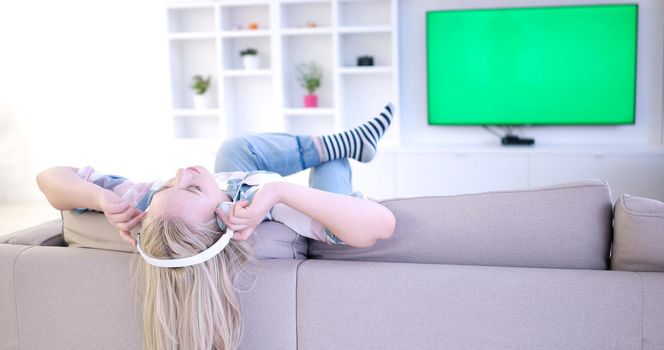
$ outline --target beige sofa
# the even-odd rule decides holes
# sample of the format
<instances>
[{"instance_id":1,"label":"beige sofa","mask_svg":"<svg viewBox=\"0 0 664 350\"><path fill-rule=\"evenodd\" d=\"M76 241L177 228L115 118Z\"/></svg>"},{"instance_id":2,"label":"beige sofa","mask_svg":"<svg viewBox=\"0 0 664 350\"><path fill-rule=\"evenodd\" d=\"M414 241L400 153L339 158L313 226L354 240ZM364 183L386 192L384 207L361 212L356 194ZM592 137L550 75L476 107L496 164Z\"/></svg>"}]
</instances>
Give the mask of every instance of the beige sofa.
<instances>
[{"instance_id":1,"label":"beige sofa","mask_svg":"<svg viewBox=\"0 0 664 350\"><path fill-rule=\"evenodd\" d=\"M259 225L253 242L258 261L241 295L246 327L242 349L664 349L664 202L626 196L619 198L613 208L608 185L596 179L582 182L532 190L496 192L456 196L397 199L382 202L397 216L397 229L392 239L364 249L334 246L303 239L274 221ZM139 349L141 342L140 318L131 285L130 261L137 256L104 222L102 214L88 213L78 216L66 211L62 219L50 222L0 238L0 349Z\"/></svg>"}]
</instances>

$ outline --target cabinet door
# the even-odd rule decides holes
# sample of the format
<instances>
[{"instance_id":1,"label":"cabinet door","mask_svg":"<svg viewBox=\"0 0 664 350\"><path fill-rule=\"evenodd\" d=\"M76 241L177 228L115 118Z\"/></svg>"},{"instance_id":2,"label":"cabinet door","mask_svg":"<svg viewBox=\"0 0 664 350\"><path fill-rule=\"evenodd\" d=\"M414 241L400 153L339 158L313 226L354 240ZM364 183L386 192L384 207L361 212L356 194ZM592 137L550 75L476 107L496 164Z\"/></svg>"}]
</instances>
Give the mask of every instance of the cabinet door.
<instances>
[{"instance_id":1,"label":"cabinet door","mask_svg":"<svg viewBox=\"0 0 664 350\"><path fill-rule=\"evenodd\" d=\"M349 159L349 163L352 171L352 181L353 191L360 191L368 198L376 200L390 199L395 197L395 177L394 173L395 163L395 153L380 149L378 155L369 163L361 163L355 160ZM308 187L310 170L306 170L286 177L286 181L299 184Z\"/></svg>"},{"instance_id":2,"label":"cabinet door","mask_svg":"<svg viewBox=\"0 0 664 350\"><path fill-rule=\"evenodd\" d=\"M451 195L502 190L522 189L527 187L527 172L528 168L527 155L476 154L454 154L448 153L444 154L404 152L397 156L396 179L396 196L401 197L428 196L437 195Z\"/></svg>"},{"instance_id":3,"label":"cabinet door","mask_svg":"<svg viewBox=\"0 0 664 350\"><path fill-rule=\"evenodd\" d=\"M387 199L395 197L395 153L379 149L378 153L374 159L369 163L362 163L352 160L350 162L353 173L353 186L354 190L360 191L366 196L373 199Z\"/></svg>"},{"instance_id":4,"label":"cabinet door","mask_svg":"<svg viewBox=\"0 0 664 350\"><path fill-rule=\"evenodd\" d=\"M664 200L664 154L626 154L596 155L590 154L580 155L531 155L530 168L530 185L535 187L593 178L601 179L608 182L612 191L614 201L623 193L656 199Z\"/></svg>"}]
</instances>

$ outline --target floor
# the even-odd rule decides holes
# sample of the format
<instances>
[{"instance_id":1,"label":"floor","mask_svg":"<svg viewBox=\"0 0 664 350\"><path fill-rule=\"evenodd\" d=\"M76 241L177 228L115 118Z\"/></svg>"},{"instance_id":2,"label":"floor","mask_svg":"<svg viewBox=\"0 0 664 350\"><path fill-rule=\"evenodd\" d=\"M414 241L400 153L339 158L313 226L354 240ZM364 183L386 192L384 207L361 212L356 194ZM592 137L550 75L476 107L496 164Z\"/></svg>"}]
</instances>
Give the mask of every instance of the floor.
<instances>
[{"instance_id":1,"label":"floor","mask_svg":"<svg viewBox=\"0 0 664 350\"><path fill-rule=\"evenodd\" d=\"M54 209L47 203L0 203L0 236L9 233L25 228L36 225L45 221L53 219L60 218L60 211Z\"/></svg>"}]
</instances>

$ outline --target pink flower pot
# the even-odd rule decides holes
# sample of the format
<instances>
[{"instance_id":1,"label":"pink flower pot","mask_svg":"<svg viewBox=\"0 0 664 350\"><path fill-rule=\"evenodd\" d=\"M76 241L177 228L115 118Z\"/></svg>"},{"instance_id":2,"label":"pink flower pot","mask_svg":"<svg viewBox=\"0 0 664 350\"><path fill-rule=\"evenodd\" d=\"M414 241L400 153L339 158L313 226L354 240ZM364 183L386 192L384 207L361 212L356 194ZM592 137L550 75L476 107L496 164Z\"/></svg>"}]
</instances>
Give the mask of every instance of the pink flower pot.
<instances>
[{"instance_id":1,"label":"pink flower pot","mask_svg":"<svg viewBox=\"0 0 664 350\"><path fill-rule=\"evenodd\" d=\"M304 107L309 108L313 108L317 107L317 95L313 94L309 94L304 96Z\"/></svg>"}]
</instances>

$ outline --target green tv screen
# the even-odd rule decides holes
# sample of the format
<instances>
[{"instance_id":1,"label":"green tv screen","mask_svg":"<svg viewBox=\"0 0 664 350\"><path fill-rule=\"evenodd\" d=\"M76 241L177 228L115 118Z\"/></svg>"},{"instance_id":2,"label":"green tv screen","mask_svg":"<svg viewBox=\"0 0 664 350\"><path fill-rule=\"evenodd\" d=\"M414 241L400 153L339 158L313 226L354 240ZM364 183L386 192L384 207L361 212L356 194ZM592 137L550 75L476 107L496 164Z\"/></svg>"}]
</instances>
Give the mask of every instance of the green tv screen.
<instances>
[{"instance_id":1,"label":"green tv screen","mask_svg":"<svg viewBox=\"0 0 664 350\"><path fill-rule=\"evenodd\" d=\"M638 6L634 4L524 8L431 11L426 14L428 122L433 125L464 125L633 124L635 115L637 31Z\"/></svg>"}]
</instances>

